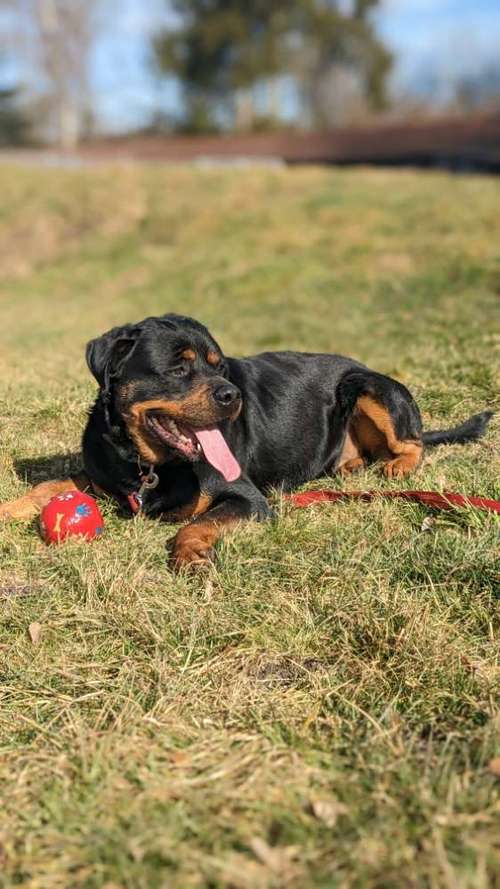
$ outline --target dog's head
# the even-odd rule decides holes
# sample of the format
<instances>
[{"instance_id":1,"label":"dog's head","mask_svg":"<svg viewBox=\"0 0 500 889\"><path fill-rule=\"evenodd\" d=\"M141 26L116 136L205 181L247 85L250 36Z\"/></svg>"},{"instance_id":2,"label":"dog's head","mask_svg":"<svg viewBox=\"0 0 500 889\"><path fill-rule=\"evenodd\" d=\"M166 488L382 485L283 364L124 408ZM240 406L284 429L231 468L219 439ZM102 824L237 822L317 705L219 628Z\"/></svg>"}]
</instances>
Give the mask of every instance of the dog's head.
<instances>
[{"instance_id":1,"label":"dog's head","mask_svg":"<svg viewBox=\"0 0 500 889\"><path fill-rule=\"evenodd\" d=\"M141 459L147 463L160 464L174 457L193 462L204 457L228 479L237 477L239 469L218 428L220 421L236 419L242 404L240 391L228 378L227 366L220 348L204 326L192 319L174 313L115 328L89 343L86 350L87 363L112 411L113 416L122 419Z\"/></svg>"}]
</instances>

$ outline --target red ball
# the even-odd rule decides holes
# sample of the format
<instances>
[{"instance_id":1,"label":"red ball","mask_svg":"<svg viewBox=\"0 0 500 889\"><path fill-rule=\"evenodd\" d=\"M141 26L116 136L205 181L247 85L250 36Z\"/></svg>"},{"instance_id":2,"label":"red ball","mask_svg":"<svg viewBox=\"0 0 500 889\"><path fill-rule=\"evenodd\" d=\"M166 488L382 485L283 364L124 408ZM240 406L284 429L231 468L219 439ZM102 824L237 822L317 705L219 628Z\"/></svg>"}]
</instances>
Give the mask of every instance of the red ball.
<instances>
[{"instance_id":1,"label":"red ball","mask_svg":"<svg viewBox=\"0 0 500 889\"><path fill-rule=\"evenodd\" d=\"M94 499L90 496L77 490L54 496L42 510L40 518L41 533L46 543L60 543L69 537L81 536L90 541L100 535L103 531L104 523L101 513Z\"/></svg>"}]
</instances>

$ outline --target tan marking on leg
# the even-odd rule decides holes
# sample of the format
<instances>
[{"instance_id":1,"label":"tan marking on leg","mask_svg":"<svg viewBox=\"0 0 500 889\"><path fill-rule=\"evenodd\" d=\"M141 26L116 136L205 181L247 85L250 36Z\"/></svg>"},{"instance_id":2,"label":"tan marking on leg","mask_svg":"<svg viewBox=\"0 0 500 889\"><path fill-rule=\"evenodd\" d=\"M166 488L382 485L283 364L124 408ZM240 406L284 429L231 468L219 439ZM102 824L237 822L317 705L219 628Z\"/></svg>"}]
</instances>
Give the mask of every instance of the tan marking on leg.
<instances>
[{"instance_id":1,"label":"tan marking on leg","mask_svg":"<svg viewBox=\"0 0 500 889\"><path fill-rule=\"evenodd\" d=\"M172 567L177 570L187 569L209 563L213 555L213 548L218 539L238 524L241 520L237 518L226 517L218 521L207 519L188 524L179 530L173 541L173 548L171 560Z\"/></svg>"},{"instance_id":2,"label":"tan marking on leg","mask_svg":"<svg viewBox=\"0 0 500 889\"><path fill-rule=\"evenodd\" d=\"M414 451L403 454L392 460L385 462L383 469L384 474L388 478L401 478L410 473L417 467L420 461L422 453L422 447L415 446Z\"/></svg>"},{"instance_id":3,"label":"tan marking on leg","mask_svg":"<svg viewBox=\"0 0 500 889\"><path fill-rule=\"evenodd\" d=\"M356 415L353 420L355 431L355 438L359 442L361 449L377 459L382 459L385 465L384 472L387 477L402 477L415 469L421 459L423 447L422 441L409 439L403 440L398 439L394 429L392 418L388 409L368 395L358 398L356 406Z\"/></svg>"},{"instance_id":4,"label":"tan marking on leg","mask_svg":"<svg viewBox=\"0 0 500 889\"><path fill-rule=\"evenodd\" d=\"M376 460L381 459L389 459L392 455L388 445L386 435L375 424L371 418L360 411L358 411L353 423L353 433L361 453L366 455Z\"/></svg>"},{"instance_id":5,"label":"tan marking on leg","mask_svg":"<svg viewBox=\"0 0 500 889\"><path fill-rule=\"evenodd\" d=\"M50 481L38 484L31 491L19 498L0 505L0 521L7 521L11 519L28 521L38 515L51 498L59 494L74 490L85 490L91 486L84 472L71 479Z\"/></svg>"},{"instance_id":6,"label":"tan marking on leg","mask_svg":"<svg viewBox=\"0 0 500 889\"><path fill-rule=\"evenodd\" d=\"M212 497L204 492L200 491L191 501L177 510L173 510L162 515L164 520L175 522L182 522L201 515L207 511L212 504Z\"/></svg>"},{"instance_id":7,"label":"tan marking on leg","mask_svg":"<svg viewBox=\"0 0 500 889\"><path fill-rule=\"evenodd\" d=\"M219 536L218 527L212 522L185 525L177 534L174 540L172 559L172 564L175 569L179 570L206 563L210 561L214 545Z\"/></svg>"},{"instance_id":8,"label":"tan marking on leg","mask_svg":"<svg viewBox=\"0 0 500 889\"><path fill-rule=\"evenodd\" d=\"M355 438L355 432L353 428L349 427L346 436L342 452L337 465L337 471L344 475L348 475L365 467L365 461L363 460L359 446Z\"/></svg>"}]
</instances>

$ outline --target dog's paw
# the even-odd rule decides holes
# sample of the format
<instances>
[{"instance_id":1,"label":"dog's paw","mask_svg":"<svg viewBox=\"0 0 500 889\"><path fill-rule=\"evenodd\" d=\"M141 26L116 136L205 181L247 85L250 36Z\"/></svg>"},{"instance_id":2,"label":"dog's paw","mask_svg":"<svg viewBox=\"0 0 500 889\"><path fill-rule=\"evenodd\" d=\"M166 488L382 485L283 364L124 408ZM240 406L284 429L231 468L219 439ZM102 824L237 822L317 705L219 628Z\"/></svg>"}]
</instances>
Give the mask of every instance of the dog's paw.
<instances>
[{"instance_id":1,"label":"dog's paw","mask_svg":"<svg viewBox=\"0 0 500 889\"><path fill-rule=\"evenodd\" d=\"M0 523L16 520L21 521L27 521L33 518L38 514L39 510L30 498L26 496L0 504Z\"/></svg>"},{"instance_id":2,"label":"dog's paw","mask_svg":"<svg viewBox=\"0 0 500 889\"><path fill-rule=\"evenodd\" d=\"M364 459L360 457L356 457L358 458L353 458L347 461L339 468L339 471L342 476L347 476L358 473L362 471L366 468L366 464Z\"/></svg>"},{"instance_id":3,"label":"dog's paw","mask_svg":"<svg viewBox=\"0 0 500 889\"><path fill-rule=\"evenodd\" d=\"M391 479L399 479L404 477L414 471L416 467L416 461L414 458L413 454L409 455L402 455L392 460L385 462L383 468L383 472L386 478Z\"/></svg>"},{"instance_id":4,"label":"dog's paw","mask_svg":"<svg viewBox=\"0 0 500 889\"><path fill-rule=\"evenodd\" d=\"M166 547L170 550L169 562L174 571L188 570L208 566L213 562L214 554L215 528L211 526L193 524L183 527Z\"/></svg>"}]
</instances>

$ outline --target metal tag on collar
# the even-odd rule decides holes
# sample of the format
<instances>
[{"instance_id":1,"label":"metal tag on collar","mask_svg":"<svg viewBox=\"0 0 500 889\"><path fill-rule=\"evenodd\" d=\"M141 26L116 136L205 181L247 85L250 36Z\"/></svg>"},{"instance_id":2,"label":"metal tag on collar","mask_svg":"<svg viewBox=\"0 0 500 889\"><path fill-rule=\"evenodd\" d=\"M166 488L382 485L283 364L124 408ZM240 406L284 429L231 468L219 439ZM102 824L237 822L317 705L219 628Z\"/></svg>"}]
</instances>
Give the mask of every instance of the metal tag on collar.
<instances>
[{"instance_id":1,"label":"metal tag on collar","mask_svg":"<svg viewBox=\"0 0 500 889\"><path fill-rule=\"evenodd\" d=\"M129 503L134 514L138 513L142 510L144 495L146 491L155 489L159 483L159 478L154 469L154 465L150 463L147 474L142 473L140 477L141 483L139 490L128 496Z\"/></svg>"},{"instance_id":2,"label":"metal tag on collar","mask_svg":"<svg viewBox=\"0 0 500 889\"><path fill-rule=\"evenodd\" d=\"M145 491L154 489L158 486L159 482L159 476L155 473L153 464L149 464L148 473L141 475L141 484L137 496L141 501Z\"/></svg>"}]
</instances>

